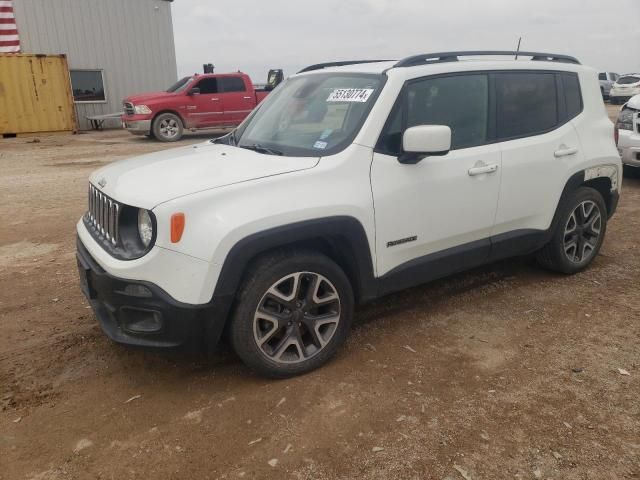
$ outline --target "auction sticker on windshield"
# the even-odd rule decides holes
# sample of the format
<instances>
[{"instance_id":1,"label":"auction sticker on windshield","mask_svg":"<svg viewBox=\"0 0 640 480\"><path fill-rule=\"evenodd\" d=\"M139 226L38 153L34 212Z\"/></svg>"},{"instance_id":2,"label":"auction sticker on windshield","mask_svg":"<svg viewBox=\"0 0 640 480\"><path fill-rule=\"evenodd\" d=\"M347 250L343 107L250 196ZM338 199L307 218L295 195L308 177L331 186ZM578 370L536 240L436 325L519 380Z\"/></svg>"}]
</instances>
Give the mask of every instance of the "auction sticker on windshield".
<instances>
[{"instance_id":1,"label":"auction sticker on windshield","mask_svg":"<svg viewBox=\"0 0 640 480\"><path fill-rule=\"evenodd\" d=\"M329 102L358 102L365 103L374 91L374 89L343 88L345 89L334 89L329 96L326 101Z\"/></svg>"}]
</instances>

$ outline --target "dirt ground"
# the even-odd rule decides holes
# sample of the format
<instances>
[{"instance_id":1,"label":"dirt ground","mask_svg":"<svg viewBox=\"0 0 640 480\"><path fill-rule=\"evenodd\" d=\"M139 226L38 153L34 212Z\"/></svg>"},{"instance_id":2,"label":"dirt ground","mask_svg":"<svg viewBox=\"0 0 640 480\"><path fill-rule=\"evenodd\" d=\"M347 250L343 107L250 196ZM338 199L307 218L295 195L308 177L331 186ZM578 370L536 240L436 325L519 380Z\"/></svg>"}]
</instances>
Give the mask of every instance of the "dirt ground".
<instances>
[{"instance_id":1,"label":"dirt ground","mask_svg":"<svg viewBox=\"0 0 640 480\"><path fill-rule=\"evenodd\" d=\"M115 160L168 147L118 130L77 135L0 140L0 479L204 479L265 478L320 479L617 479L640 477L640 178L625 178L619 211L610 223L604 248L589 270L571 277L549 274L527 259L510 260L393 295L358 310L352 336L334 361L314 373L286 381L268 381L252 375L231 352L209 358L138 350L114 345L103 334L79 290L74 255L76 222L85 210L87 177L93 169ZM183 144L207 138L201 135L183 140Z\"/></svg>"}]
</instances>

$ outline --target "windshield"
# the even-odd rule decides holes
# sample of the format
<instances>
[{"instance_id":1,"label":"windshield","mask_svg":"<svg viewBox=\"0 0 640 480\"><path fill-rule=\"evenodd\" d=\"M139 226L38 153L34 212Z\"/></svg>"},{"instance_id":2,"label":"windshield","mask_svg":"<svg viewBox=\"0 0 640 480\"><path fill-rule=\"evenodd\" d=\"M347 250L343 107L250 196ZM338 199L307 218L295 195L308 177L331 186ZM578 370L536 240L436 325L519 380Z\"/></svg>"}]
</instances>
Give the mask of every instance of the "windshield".
<instances>
[{"instance_id":1,"label":"windshield","mask_svg":"<svg viewBox=\"0 0 640 480\"><path fill-rule=\"evenodd\" d=\"M260 152L293 156L323 156L337 153L350 144L365 120L378 95L383 83L383 76L364 74L315 74L292 78L282 84L268 96L261 106L236 132L236 146L253 149Z\"/></svg>"},{"instance_id":2,"label":"windshield","mask_svg":"<svg viewBox=\"0 0 640 480\"><path fill-rule=\"evenodd\" d=\"M640 77L634 76L626 76L628 77L623 77L618 80L617 83L620 84L632 84L636 83L640 81Z\"/></svg>"},{"instance_id":3,"label":"windshield","mask_svg":"<svg viewBox=\"0 0 640 480\"><path fill-rule=\"evenodd\" d=\"M170 87L165 91L168 93L174 93L179 92L185 89L189 83L191 81L192 77L184 77Z\"/></svg>"}]
</instances>

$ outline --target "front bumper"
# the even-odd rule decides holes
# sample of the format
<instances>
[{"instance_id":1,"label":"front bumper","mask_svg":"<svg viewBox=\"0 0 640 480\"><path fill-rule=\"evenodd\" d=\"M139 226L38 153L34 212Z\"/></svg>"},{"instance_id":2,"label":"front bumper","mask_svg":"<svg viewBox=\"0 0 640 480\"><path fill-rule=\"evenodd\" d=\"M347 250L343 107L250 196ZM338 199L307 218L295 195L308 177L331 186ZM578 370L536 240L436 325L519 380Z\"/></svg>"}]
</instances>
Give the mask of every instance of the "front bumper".
<instances>
[{"instance_id":1,"label":"front bumper","mask_svg":"<svg viewBox=\"0 0 640 480\"><path fill-rule=\"evenodd\" d=\"M150 134L151 130L151 119L139 120L135 120L127 119L127 117L122 117L122 125L124 129L135 135L146 135Z\"/></svg>"},{"instance_id":2,"label":"front bumper","mask_svg":"<svg viewBox=\"0 0 640 480\"><path fill-rule=\"evenodd\" d=\"M214 297L209 303L202 305L194 305L178 302L158 286L150 282L125 279L113 276L104 271L92 257L78 238L76 255L80 279L81 290L88 299L103 330L107 336L117 343L146 347L184 347L189 349L212 348L218 343L233 299L233 296Z\"/></svg>"}]
</instances>

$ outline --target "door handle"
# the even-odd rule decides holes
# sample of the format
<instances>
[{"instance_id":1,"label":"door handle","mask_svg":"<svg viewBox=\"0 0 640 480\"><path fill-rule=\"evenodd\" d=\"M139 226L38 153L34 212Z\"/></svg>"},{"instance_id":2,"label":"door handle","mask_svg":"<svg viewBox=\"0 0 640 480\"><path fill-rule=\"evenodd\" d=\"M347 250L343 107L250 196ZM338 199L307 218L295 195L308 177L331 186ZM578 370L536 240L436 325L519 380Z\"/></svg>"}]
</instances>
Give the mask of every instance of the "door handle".
<instances>
[{"instance_id":1,"label":"door handle","mask_svg":"<svg viewBox=\"0 0 640 480\"><path fill-rule=\"evenodd\" d=\"M250 96L245 96L242 98L247 99L252 99L252 97Z\"/></svg>"},{"instance_id":2,"label":"door handle","mask_svg":"<svg viewBox=\"0 0 640 480\"><path fill-rule=\"evenodd\" d=\"M211 101L218 101L221 99L217 98L211 98Z\"/></svg>"},{"instance_id":3,"label":"door handle","mask_svg":"<svg viewBox=\"0 0 640 480\"><path fill-rule=\"evenodd\" d=\"M576 154L578 152L578 148L576 147L566 147L565 145L561 145L558 150L554 151L554 156L557 158Z\"/></svg>"},{"instance_id":4,"label":"door handle","mask_svg":"<svg viewBox=\"0 0 640 480\"><path fill-rule=\"evenodd\" d=\"M475 176L483 174L495 173L498 169L498 165L497 164L494 164L490 165L484 165L473 167L468 170L468 175L471 176Z\"/></svg>"}]
</instances>

